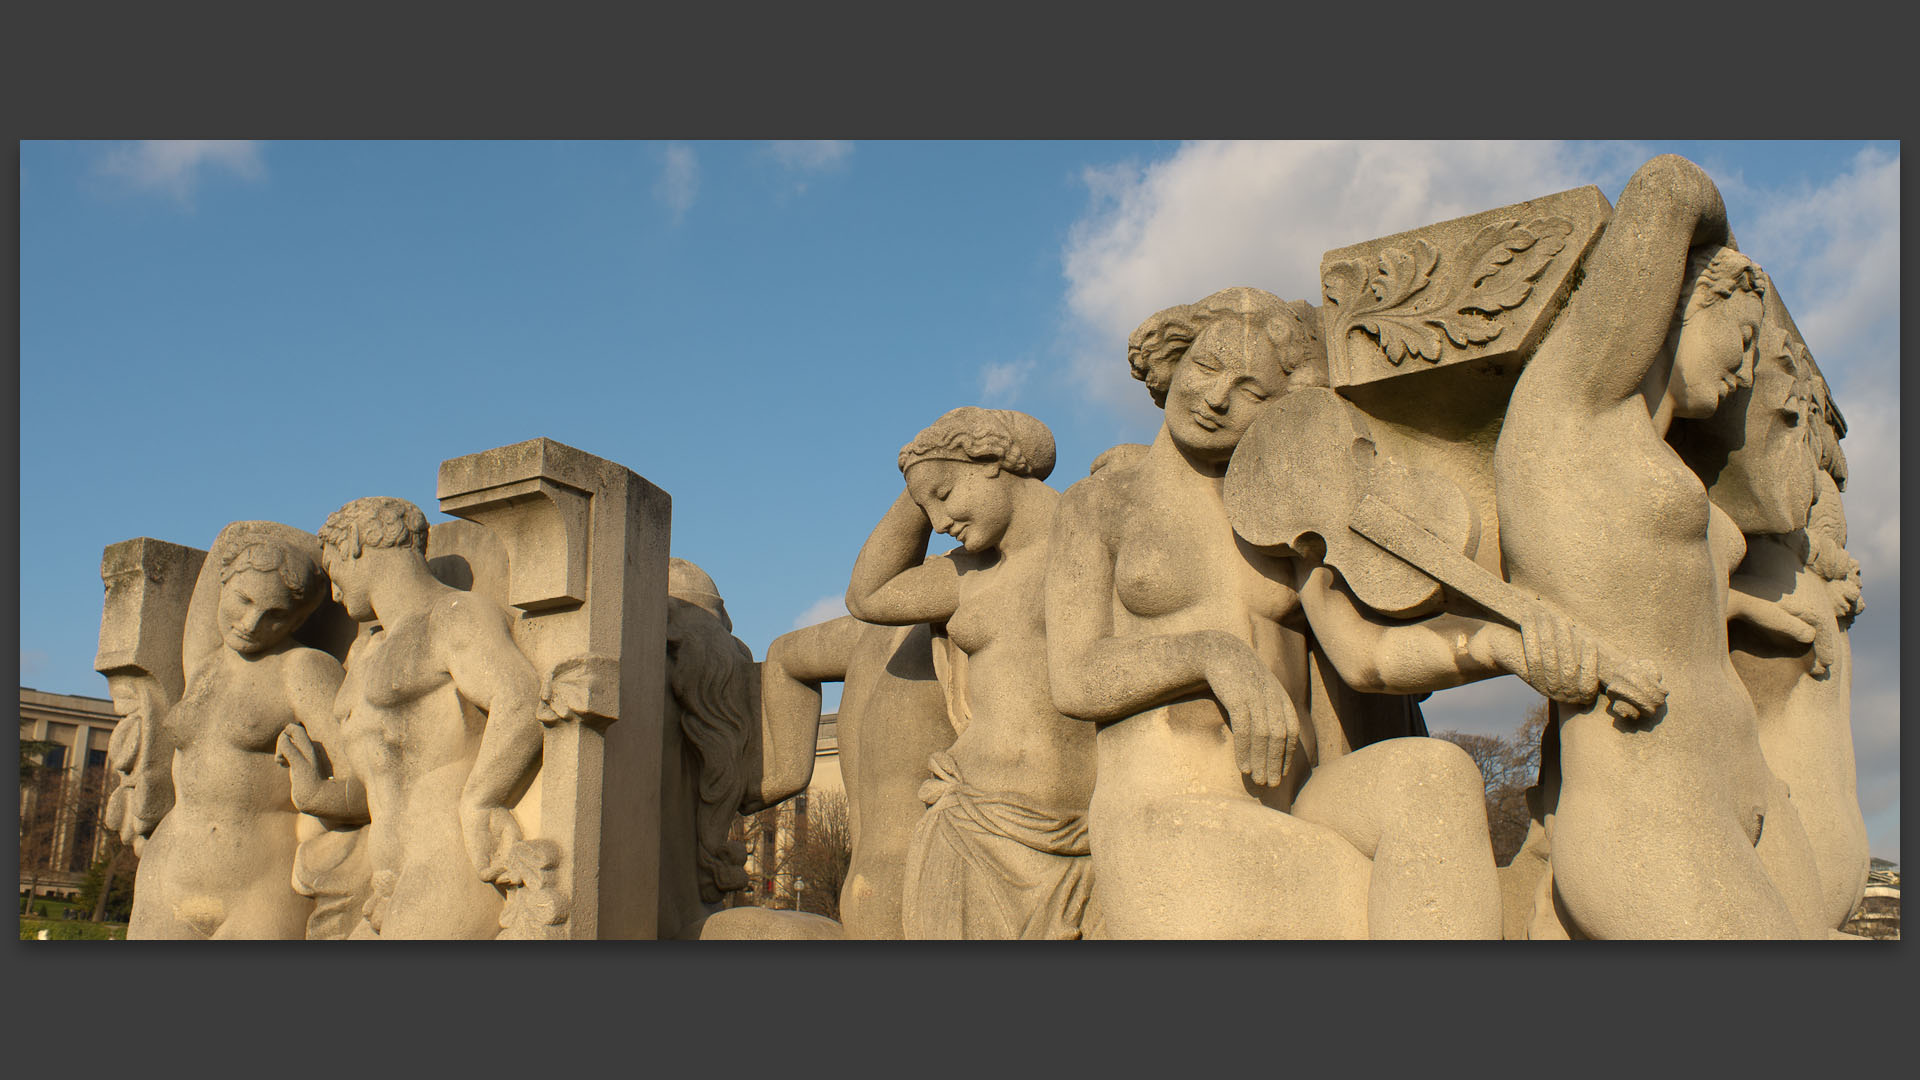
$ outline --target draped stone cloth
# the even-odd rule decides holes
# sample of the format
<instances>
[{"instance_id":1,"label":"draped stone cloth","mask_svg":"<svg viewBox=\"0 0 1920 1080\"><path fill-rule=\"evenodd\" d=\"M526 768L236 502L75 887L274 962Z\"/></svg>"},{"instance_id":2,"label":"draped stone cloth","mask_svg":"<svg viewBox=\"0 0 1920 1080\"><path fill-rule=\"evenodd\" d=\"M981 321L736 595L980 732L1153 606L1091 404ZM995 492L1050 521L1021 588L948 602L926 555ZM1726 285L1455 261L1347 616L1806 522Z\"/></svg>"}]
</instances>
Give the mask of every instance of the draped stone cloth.
<instances>
[{"instance_id":1,"label":"draped stone cloth","mask_svg":"<svg viewBox=\"0 0 1920 1080\"><path fill-rule=\"evenodd\" d=\"M905 933L909 939L1072 939L1096 935L1098 920L1091 907L1092 880L1085 809L1062 818L1057 811L1028 807L1004 794L980 791L960 778L953 757L942 750L929 758L934 777L924 782L918 795L929 806L917 825L906 857L904 909Z\"/></svg>"}]
</instances>

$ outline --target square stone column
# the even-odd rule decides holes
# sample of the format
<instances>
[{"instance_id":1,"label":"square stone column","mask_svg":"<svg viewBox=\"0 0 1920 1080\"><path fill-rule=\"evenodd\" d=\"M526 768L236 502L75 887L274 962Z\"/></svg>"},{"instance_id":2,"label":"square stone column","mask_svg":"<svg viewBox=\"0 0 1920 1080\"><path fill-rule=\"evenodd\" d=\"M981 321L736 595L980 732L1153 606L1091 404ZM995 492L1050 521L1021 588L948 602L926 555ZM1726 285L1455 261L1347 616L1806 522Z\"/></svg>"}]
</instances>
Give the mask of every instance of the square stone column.
<instances>
[{"instance_id":1,"label":"square stone column","mask_svg":"<svg viewBox=\"0 0 1920 1080\"><path fill-rule=\"evenodd\" d=\"M188 608L208 552L143 536L109 545L103 550L101 574L105 592L95 669L106 677L114 709L121 718L109 746L109 767L120 779L105 812L106 824L137 848L172 806L171 747L163 738L162 721L184 692L183 646ZM85 743L76 743L75 761L84 768Z\"/></svg>"},{"instance_id":2,"label":"square stone column","mask_svg":"<svg viewBox=\"0 0 1920 1080\"><path fill-rule=\"evenodd\" d=\"M662 723L665 698L665 628L671 501L667 493L622 466L542 437L442 462L436 492L442 512L485 525L501 540L508 554L507 603L519 611L514 638L542 677L543 718L549 720L539 773L524 802L537 799L535 835L556 841L562 850L557 875L572 899L566 938L650 939L657 936Z\"/></svg>"}]
</instances>

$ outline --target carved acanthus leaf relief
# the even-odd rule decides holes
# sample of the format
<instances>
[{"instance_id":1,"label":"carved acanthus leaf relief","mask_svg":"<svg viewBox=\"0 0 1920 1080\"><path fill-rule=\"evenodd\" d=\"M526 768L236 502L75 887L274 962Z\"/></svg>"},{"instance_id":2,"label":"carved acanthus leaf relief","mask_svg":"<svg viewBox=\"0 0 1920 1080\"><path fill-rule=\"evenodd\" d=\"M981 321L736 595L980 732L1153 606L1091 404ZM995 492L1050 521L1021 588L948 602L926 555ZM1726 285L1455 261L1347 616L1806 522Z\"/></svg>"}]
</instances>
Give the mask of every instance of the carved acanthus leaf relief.
<instances>
[{"instance_id":1,"label":"carved acanthus leaf relief","mask_svg":"<svg viewBox=\"0 0 1920 1080\"><path fill-rule=\"evenodd\" d=\"M1325 296L1337 311L1336 340L1358 330L1373 337L1389 362L1396 366L1413 356L1438 362L1448 342L1462 349L1496 339L1505 329L1498 317L1529 299L1535 282L1565 246L1574 226L1565 218L1549 217L1526 222L1509 218L1480 228L1471 242L1443 260L1439 251L1424 239L1414 239L1411 248L1393 247L1380 252L1377 270L1370 270L1362 258L1334 263L1323 282Z\"/></svg>"},{"instance_id":2,"label":"carved acanthus leaf relief","mask_svg":"<svg viewBox=\"0 0 1920 1080\"><path fill-rule=\"evenodd\" d=\"M619 664L616 658L591 654L584 654L557 662L543 680L540 703L536 715L541 722L549 726L565 721L584 721L590 718L613 719L601 716L591 705L597 688L604 694L607 687L617 688L619 680Z\"/></svg>"},{"instance_id":3,"label":"carved acanthus leaf relief","mask_svg":"<svg viewBox=\"0 0 1920 1080\"><path fill-rule=\"evenodd\" d=\"M555 940L563 938L570 913L570 898L559 884L560 847L554 840L535 839L515 843L509 851L506 870L498 880L508 890L500 916L501 940Z\"/></svg>"}]
</instances>

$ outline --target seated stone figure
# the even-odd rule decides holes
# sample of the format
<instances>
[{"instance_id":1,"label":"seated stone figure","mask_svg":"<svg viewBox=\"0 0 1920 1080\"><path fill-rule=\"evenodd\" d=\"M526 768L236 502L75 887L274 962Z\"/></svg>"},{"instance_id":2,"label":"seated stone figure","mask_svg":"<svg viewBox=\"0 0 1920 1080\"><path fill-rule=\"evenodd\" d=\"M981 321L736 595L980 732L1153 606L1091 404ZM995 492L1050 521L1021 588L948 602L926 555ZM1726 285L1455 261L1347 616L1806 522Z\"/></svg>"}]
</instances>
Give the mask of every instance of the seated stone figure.
<instances>
[{"instance_id":1,"label":"seated stone figure","mask_svg":"<svg viewBox=\"0 0 1920 1080\"><path fill-rule=\"evenodd\" d=\"M313 536L278 523L250 521L230 524L215 541L202 575L218 575L217 603L197 602L188 614L188 634L213 629L218 643L205 651L188 650L184 695L164 716L146 751L171 764L170 771L149 770L144 785L172 782L172 804L143 848L128 935L130 939L304 938L313 903L292 886L300 822L286 776L275 763L275 744L287 725L307 723L326 733L333 698L343 676L333 656L295 643L290 637L327 596L319 543Z\"/></svg>"},{"instance_id":2,"label":"seated stone figure","mask_svg":"<svg viewBox=\"0 0 1920 1080\"><path fill-rule=\"evenodd\" d=\"M1167 417L1151 447L1072 486L1056 511L1045 578L1046 639L1053 697L1061 712L1097 724L1098 772L1090 810L1092 860L1101 913L1111 936L1135 938L1498 938L1502 913L1478 769L1459 747L1431 738L1399 737L1364 744L1338 758L1316 752L1308 711L1319 650L1356 697L1420 693L1511 672L1552 696L1591 700L1597 687L1579 630L1540 609L1524 630L1445 612L1414 623L1384 619L1361 607L1338 575L1309 552L1281 556L1252 547L1235 535L1222 498L1223 476L1240 439L1268 400L1328 381L1313 309L1256 289L1235 288L1151 316L1130 339L1129 363Z\"/></svg>"},{"instance_id":3,"label":"seated stone figure","mask_svg":"<svg viewBox=\"0 0 1920 1080\"><path fill-rule=\"evenodd\" d=\"M491 939L501 931L502 887L522 832L511 808L538 761L542 743L538 676L512 639L508 612L483 597L447 586L431 575L425 556L427 523L418 508L401 499L374 497L351 502L329 517L319 536L336 597L355 620L373 626L353 647L333 712L343 734L332 777L318 769L308 733L300 724L286 728L279 750L292 770L296 804L322 819L369 820L367 842L374 883L365 926L356 937Z\"/></svg>"}]
</instances>

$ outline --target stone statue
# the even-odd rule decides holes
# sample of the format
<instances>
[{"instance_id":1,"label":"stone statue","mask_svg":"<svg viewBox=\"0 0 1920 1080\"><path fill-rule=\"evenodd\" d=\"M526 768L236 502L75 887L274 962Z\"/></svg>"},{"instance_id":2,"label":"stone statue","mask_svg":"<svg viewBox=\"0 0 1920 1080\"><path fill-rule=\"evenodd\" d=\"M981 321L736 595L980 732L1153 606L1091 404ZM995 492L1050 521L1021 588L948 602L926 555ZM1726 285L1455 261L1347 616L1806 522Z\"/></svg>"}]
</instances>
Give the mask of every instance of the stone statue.
<instances>
[{"instance_id":1,"label":"stone statue","mask_svg":"<svg viewBox=\"0 0 1920 1080\"><path fill-rule=\"evenodd\" d=\"M928 760L954 743L955 733L936 666L936 648L944 655L948 643L924 623L904 627L880 626L844 616L782 635L770 644L762 670L761 773L742 812L754 813L804 790L811 779L822 706L821 683L844 682L836 725L839 760L848 800L852 853L839 901L840 920L849 939L899 939L905 936L903 911L906 861L914 829L927 809L918 792L933 776Z\"/></svg>"},{"instance_id":2,"label":"stone statue","mask_svg":"<svg viewBox=\"0 0 1920 1080\"><path fill-rule=\"evenodd\" d=\"M674 557L669 560L667 633L669 701L664 733L661 842L661 937L673 937L718 909L726 894L746 886L745 850L728 836L748 787L745 755L751 731L758 723L757 671L750 649L731 634L732 624L713 580L694 563Z\"/></svg>"},{"instance_id":3,"label":"stone statue","mask_svg":"<svg viewBox=\"0 0 1920 1080\"><path fill-rule=\"evenodd\" d=\"M210 551L186 626L185 690L146 752L171 761L172 803L143 849L128 936L135 939L303 938L313 902L292 884L300 828L287 777L275 764L275 743L288 725L309 724L319 733L329 731L331 703L342 678L341 666L331 655L292 641L292 634L327 597L318 539L283 524L247 520L224 528ZM142 785L160 782L150 769ZM217 578L217 592L203 587Z\"/></svg>"},{"instance_id":4,"label":"stone statue","mask_svg":"<svg viewBox=\"0 0 1920 1080\"><path fill-rule=\"evenodd\" d=\"M846 605L856 618L885 625L929 623L944 627L954 647L950 697L956 740L931 758L932 777L920 789L929 808L916 827L905 866L904 931L908 938L1074 939L1089 931L1090 868L1086 814L1094 783L1093 730L1055 708L1048 681L1043 581L1056 492L1044 483L1054 464L1054 440L1044 424L1023 413L967 407L948 412L901 450L898 461L906 486L865 543L853 569ZM927 559L928 540L935 529L961 543L959 550Z\"/></svg>"},{"instance_id":5,"label":"stone statue","mask_svg":"<svg viewBox=\"0 0 1920 1080\"><path fill-rule=\"evenodd\" d=\"M1536 604L1524 630L1444 612L1416 622L1390 621L1363 608L1315 550L1263 550L1235 535L1222 499L1222 482L1242 435L1274 398L1328 381L1313 308L1237 287L1150 317L1130 338L1129 362L1168 417L1152 446L1132 464L1106 468L1068 489L1057 512L1045 585L1052 692L1061 712L1097 723L1098 780L1091 806L1091 841L1102 914L1113 937L1235 938L1498 937L1501 910L1478 770L1457 746L1428 738L1351 739L1352 751L1322 745L1343 729L1308 714L1373 694L1415 694L1511 671L1554 695L1592 698L1596 685L1580 631Z\"/></svg>"},{"instance_id":6,"label":"stone statue","mask_svg":"<svg viewBox=\"0 0 1920 1080\"><path fill-rule=\"evenodd\" d=\"M164 741L165 717L184 692L183 638L188 608L207 553L143 536L110 545L103 551L101 572L105 595L95 668L106 678L114 710L119 717L108 743L108 766L118 777L105 809L105 823L138 853L173 803L172 754Z\"/></svg>"},{"instance_id":7,"label":"stone statue","mask_svg":"<svg viewBox=\"0 0 1920 1080\"><path fill-rule=\"evenodd\" d=\"M493 938L501 931L502 886L551 867L551 852L533 851L511 809L540 757L540 677L514 644L506 611L477 594L452 588L433 577L426 560L427 523L418 508L403 500L376 496L349 503L329 517L319 536L336 597L355 620L372 625L351 651L334 711L344 742L331 778L318 767L307 726L290 725L280 740L280 754L290 765L296 805L321 819L366 820L373 885L366 928L384 938Z\"/></svg>"},{"instance_id":8,"label":"stone statue","mask_svg":"<svg viewBox=\"0 0 1920 1080\"><path fill-rule=\"evenodd\" d=\"M1769 768L1783 782L1807 832L1820 876L1823 926L1837 930L1861 898L1869 863L1868 837L1858 801L1850 719L1851 657L1847 629L1860 609L1859 564L1845 552L1846 526L1838 492L1846 470L1837 442L1843 426L1817 369L1775 290L1768 292L1751 385L1733 393L1713 417L1670 439L1708 484L1709 497L1741 527L1747 552L1728 585L1728 632L1733 664L1756 709L1760 745Z\"/></svg>"},{"instance_id":9,"label":"stone statue","mask_svg":"<svg viewBox=\"0 0 1920 1080\"><path fill-rule=\"evenodd\" d=\"M1637 720L1622 719L1600 704L1558 706L1558 791L1549 791L1552 900L1574 936L1675 938L1824 936L1819 877L1801 818L1763 756L1755 710L1728 656L1726 582L1747 548L1737 524L1709 500L1703 482L1664 441L1674 417L1710 418L1734 390L1748 383L1764 323L1765 275L1733 246L1720 193L1697 165L1665 155L1644 165L1629 182L1566 307L1515 385L1492 461L1507 575L1628 655L1657 659L1667 696L1662 707Z\"/></svg>"}]
</instances>

